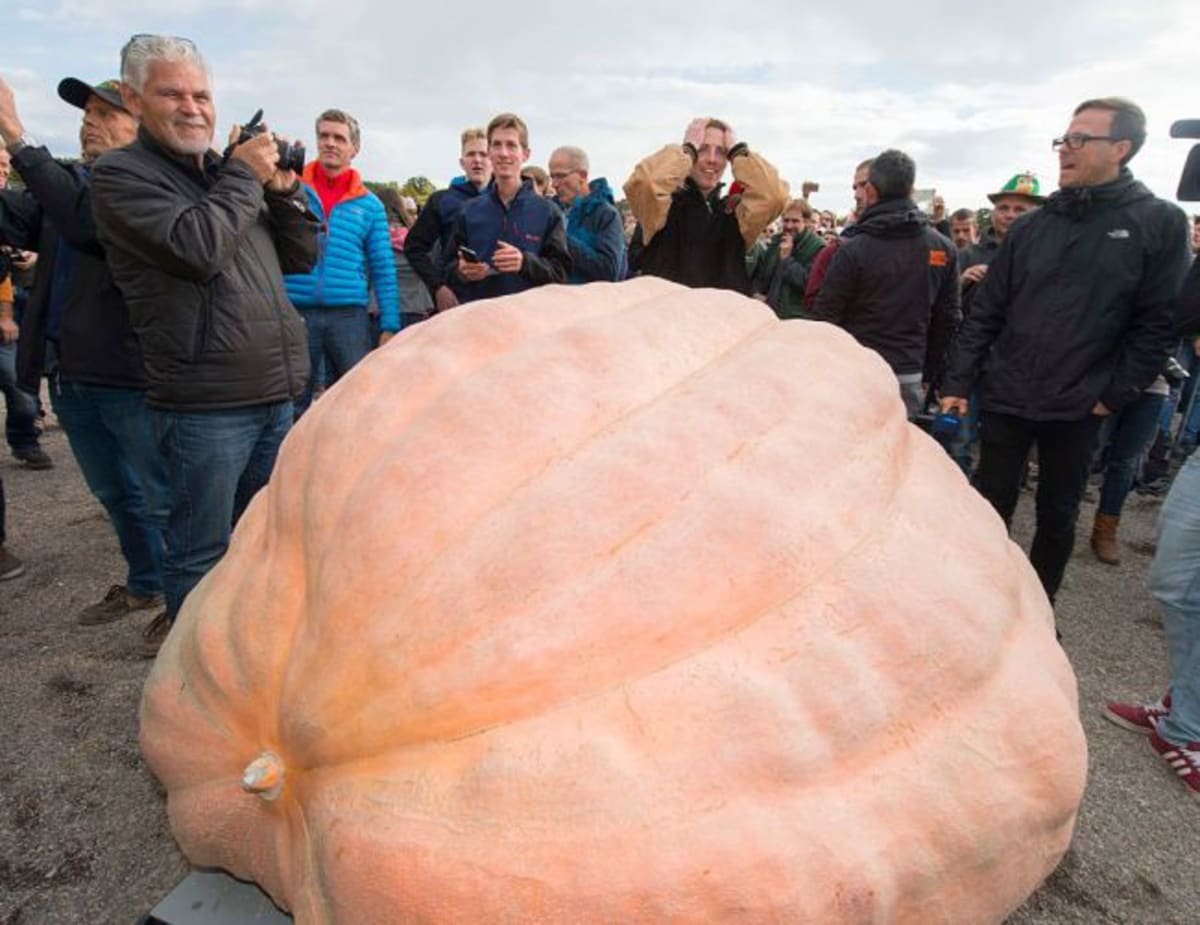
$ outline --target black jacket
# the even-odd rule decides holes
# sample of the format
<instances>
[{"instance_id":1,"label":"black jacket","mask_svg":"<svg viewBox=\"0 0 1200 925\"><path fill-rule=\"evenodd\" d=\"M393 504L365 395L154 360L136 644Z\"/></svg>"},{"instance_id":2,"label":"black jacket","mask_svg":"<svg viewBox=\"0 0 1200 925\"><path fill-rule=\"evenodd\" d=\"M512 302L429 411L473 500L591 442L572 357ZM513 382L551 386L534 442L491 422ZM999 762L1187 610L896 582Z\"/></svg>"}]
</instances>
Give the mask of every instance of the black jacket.
<instances>
[{"instance_id":1,"label":"black jacket","mask_svg":"<svg viewBox=\"0 0 1200 925\"><path fill-rule=\"evenodd\" d=\"M405 239L404 251L413 269L434 297L441 285L448 285L461 300L464 293L463 283L452 270L457 260L457 254L450 246L456 220L463 206L477 197L482 191L467 179L461 177L455 179L448 188L434 192L427 201Z\"/></svg>"},{"instance_id":2,"label":"black jacket","mask_svg":"<svg viewBox=\"0 0 1200 925\"><path fill-rule=\"evenodd\" d=\"M1060 190L1041 208L1022 216L1013 224L974 299L971 313L961 329L943 389L944 394L967 397L981 376L981 408L1037 421L1084 419L1099 400L1112 412L1119 411L1154 381L1174 344L1173 309L1188 266L1187 218L1179 208L1156 198L1125 169L1116 181L1097 187Z\"/></svg>"},{"instance_id":3,"label":"black jacket","mask_svg":"<svg viewBox=\"0 0 1200 925\"><path fill-rule=\"evenodd\" d=\"M17 355L17 381L23 389L36 394L45 369L51 288L60 248L72 248L73 271L69 280L57 340L58 371L64 379L94 385L139 389L146 388L141 351L120 292L115 285L95 230L87 172L82 166L59 164L44 147L23 147L12 158L26 185L26 191L8 190L0 191L0 242L39 253L32 290L21 321Z\"/></svg>"},{"instance_id":4,"label":"black jacket","mask_svg":"<svg viewBox=\"0 0 1200 925\"><path fill-rule=\"evenodd\" d=\"M839 248L830 265L814 307L813 318L840 325L865 346L878 351L897 375L920 373L929 381L936 380L959 318L959 293L955 249L951 241L930 226L927 218L910 199L880 201L866 210L859 222L844 231Z\"/></svg>"},{"instance_id":5,"label":"black jacket","mask_svg":"<svg viewBox=\"0 0 1200 925\"><path fill-rule=\"evenodd\" d=\"M287 194L269 194L249 168L235 159L223 166L210 152L202 172L192 159L176 156L158 144L143 128L133 145L102 155L93 169L93 208L114 278L124 294L133 325L141 343L149 385L146 402L153 407L172 410L214 410L252 406L297 399L310 375L305 324L286 297L281 273L306 273L316 263L318 226L299 184Z\"/></svg>"},{"instance_id":6,"label":"black jacket","mask_svg":"<svg viewBox=\"0 0 1200 925\"><path fill-rule=\"evenodd\" d=\"M958 270L960 277L965 270L973 266L982 265L990 266L999 251L1000 242L993 228L989 227L979 242L959 251ZM969 316L975 295L981 284L971 283L963 283L961 287L961 314L964 319Z\"/></svg>"},{"instance_id":7,"label":"black jacket","mask_svg":"<svg viewBox=\"0 0 1200 925\"><path fill-rule=\"evenodd\" d=\"M1175 321L1176 332L1182 337L1197 338L1200 334L1200 256L1193 260L1183 285L1176 310Z\"/></svg>"},{"instance_id":8,"label":"black jacket","mask_svg":"<svg viewBox=\"0 0 1200 925\"><path fill-rule=\"evenodd\" d=\"M746 264L746 245L741 233L733 199L720 196L720 184L707 198L689 177L673 196L665 225L639 253L638 264L641 273L662 277L690 287L706 287L730 289L749 295L751 290Z\"/></svg>"}]
</instances>

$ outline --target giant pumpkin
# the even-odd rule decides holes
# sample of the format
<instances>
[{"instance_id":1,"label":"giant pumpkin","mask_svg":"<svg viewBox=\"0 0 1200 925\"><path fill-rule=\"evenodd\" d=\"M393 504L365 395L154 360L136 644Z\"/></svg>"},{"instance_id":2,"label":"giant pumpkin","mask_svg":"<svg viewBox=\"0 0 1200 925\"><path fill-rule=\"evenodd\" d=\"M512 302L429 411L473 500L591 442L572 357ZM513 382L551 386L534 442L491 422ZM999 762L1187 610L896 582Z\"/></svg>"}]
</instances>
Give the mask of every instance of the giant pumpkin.
<instances>
[{"instance_id":1,"label":"giant pumpkin","mask_svg":"<svg viewBox=\"0 0 1200 925\"><path fill-rule=\"evenodd\" d=\"M738 295L648 280L542 290L459 309L402 334L329 391L287 438L270 484L251 504L225 557L191 594L151 673L142 705L143 752L168 791L170 824L188 859L259 882L302 925L337 923L983 922L1001 920L1051 871L1067 847L1085 780L1085 753L1072 674L1052 630L1051 612L1033 572L996 517L933 442L906 422L894 378L881 360L830 325L777 319L768 308Z\"/></svg>"}]
</instances>

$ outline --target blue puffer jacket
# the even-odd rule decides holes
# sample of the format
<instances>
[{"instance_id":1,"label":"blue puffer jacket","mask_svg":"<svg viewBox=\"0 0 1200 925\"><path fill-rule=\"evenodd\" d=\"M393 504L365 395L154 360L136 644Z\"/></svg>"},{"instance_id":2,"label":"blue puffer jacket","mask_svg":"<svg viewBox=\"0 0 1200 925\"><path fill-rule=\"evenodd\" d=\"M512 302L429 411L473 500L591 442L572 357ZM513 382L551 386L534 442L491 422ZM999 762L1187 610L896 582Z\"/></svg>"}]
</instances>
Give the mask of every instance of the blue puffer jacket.
<instances>
[{"instance_id":1,"label":"blue puffer jacket","mask_svg":"<svg viewBox=\"0 0 1200 925\"><path fill-rule=\"evenodd\" d=\"M312 272L284 276L288 297L297 308L357 305L367 307L369 300L369 285L373 286L380 311L380 326L383 331L396 332L400 327L399 295L386 213L381 201L365 187L355 171L347 195L334 206L327 220L320 199L312 184L312 171L320 168L315 160L304 169L304 187L310 208L321 220L318 261Z\"/></svg>"},{"instance_id":2,"label":"blue puffer jacket","mask_svg":"<svg viewBox=\"0 0 1200 925\"><path fill-rule=\"evenodd\" d=\"M572 265L561 211L550 201L533 192L531 183L526 181L507 207L501 200L494 182L484 193L465 204L456 219L452 248L456 255L460 246L470 247L484 263L491 264L498 242L502 240L524 251L523 265L518 273L493 273L473 284L459 279L463 292L462 301L492 298L517 293L538 285L566 282Z\"/></svg>"},{"instance_id":3,"label":"blue puffer jacket","mask_svg":"<svg viewBox=\"0 0 1200 925\"><path fill-rule=\"evenodd\" d=\"M585 197L576 197L567 214L567 232L573 267L569 282L575 284L596 281L621 281L628 275L627 254L622 219L614 204L614 196L605 178L598 178L589 182L589 194Z\"/></svg>"}]
</instances>

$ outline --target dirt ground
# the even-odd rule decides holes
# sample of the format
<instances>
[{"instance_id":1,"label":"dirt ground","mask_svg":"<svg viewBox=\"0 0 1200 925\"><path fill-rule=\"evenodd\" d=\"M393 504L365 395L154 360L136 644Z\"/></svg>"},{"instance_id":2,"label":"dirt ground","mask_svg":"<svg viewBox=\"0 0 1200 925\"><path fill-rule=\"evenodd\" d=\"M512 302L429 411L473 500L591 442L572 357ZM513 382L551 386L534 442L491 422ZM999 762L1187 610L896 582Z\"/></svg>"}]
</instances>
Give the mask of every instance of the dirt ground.
<instances>
[{"instance_id":1,"label":"dirt ground","mask_svg":"<svg viewBox=\"0 0 1200 925\"><path fill-rule=\"evenodd\" d=\"M61 432L52 428L44 440L57 468L42 472L28 471L6 456L0 463L9 505L9 548L27 562L28 574L0 588L0 925L73 925L77 923L132 923L174 887L189 869L166 827L163 793L140 759L136 737L137 703L150 664L133 656L146 613L110 626L81 628L74 615L123 578L117 546L102 510L86 490ZM1133 496L1122 523L1123 564L1113 569L1093 559L1084 533L1093 512L1090 503L1081 518L1080 541L1060 597L1059 623L1079 680L1081 711L1090 746L1090 779L1071 852L1055 874L1009 921L1013 923L1200 923L1200 826L1195 824L1200 809L1142 738L1116 728L1098 716L1104 699L1157 697L1166 682L1165 641L1155 607L1144 588L1159 501ZM1032 496L1024 497L1016 537L1027 540Z\"/></svg>"}]
</instances>

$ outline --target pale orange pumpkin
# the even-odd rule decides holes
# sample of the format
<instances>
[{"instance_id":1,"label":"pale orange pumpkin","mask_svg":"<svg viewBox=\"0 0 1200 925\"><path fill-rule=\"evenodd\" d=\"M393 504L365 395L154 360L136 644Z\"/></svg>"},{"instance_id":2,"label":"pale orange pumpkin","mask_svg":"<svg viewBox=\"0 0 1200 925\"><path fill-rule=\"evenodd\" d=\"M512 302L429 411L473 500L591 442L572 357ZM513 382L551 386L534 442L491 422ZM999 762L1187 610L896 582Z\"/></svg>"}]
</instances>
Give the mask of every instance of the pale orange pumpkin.
<instances>
[{"instance_id":1,"label":"pale orange pumpkin","mask_svg":"<svg viewBox=\"0 0 1200 925\"><path fill-rule=\"evenodd\" d=\"M932 441L906 422L893 375L878 358L829 325L777 320L769 308L740 296L644 279L616 285L552 288L458 309L401 335L327 393L288 437L269 487L250 505L225 558L192 593L150 676L142 707L142 748L168 791L171 825L188 858L258 882L301 923L976 922L1001 920L1045 877L1068 847L1087 764L1073 676L1052 632L1050 608L1030 567L997 518Z\"/></svg>"}]
</instances>

